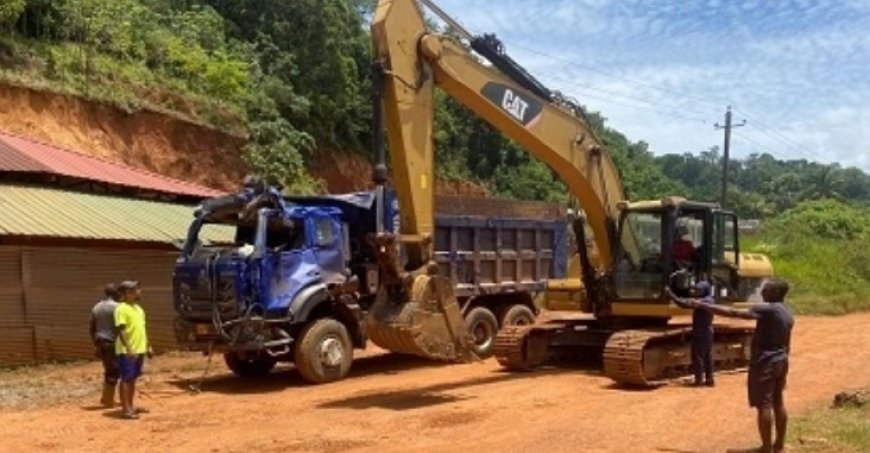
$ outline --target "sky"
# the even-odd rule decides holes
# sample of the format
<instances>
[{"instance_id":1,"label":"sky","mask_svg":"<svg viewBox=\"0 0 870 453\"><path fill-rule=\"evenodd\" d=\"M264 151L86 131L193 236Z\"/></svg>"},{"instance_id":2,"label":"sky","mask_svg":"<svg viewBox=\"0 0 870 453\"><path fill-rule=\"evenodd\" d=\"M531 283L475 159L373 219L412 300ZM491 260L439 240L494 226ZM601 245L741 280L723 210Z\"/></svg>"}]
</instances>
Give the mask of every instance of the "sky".
<instances>
[{"instance_id":1,"label":"sky","mask_svg":"<svg viewBox=\"0 0 870 453\"><path fill-rule=\"evenodd\" d=\"M494 33L504 42L507 53L550 88L572 96L591 111L599 111L613 127L635 141L646 141L655 154L698 152L723 144L723 132L714 125L723 125L726 106L732 105L734 124L747 120L745 126L733 128L731 156L744 157L752 153L769 153L780 159L803 159L858 167L870 173L870 0L434 0L444 10L473 34Z\"/></svg>"}]
</instances>

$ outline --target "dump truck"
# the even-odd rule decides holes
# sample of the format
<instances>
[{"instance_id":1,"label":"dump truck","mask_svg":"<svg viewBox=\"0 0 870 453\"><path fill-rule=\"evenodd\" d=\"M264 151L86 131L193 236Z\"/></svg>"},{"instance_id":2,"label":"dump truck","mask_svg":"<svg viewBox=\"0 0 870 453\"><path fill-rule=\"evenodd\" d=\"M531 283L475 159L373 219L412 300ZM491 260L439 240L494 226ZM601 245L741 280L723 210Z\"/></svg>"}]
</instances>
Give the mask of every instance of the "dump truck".
<instances>
[{"instance_id":1,"label":"dump truck","mask_svg":"<svg viewBox=\"0 0 870 453\"><path fill-rule=\"evenodd\" d=\"M251 183L237 193L203 201L198 208L174 270L173 283L177 338L184 349L223 354L227 367L240 377L266 375L279 361L293 362L305 380L318 384L343 378L351 368L354 348L364 348L370 340L393 351L453 361L461 354L485 358L492 354L495 336L500 327L534 323L537 310L532 299L545 289L548 279L565 276L567 263L567 222L564 209L554 204L461 197L439 197L439 214L435 217L433 271L450 277L450 287L432 287L428 290L452 295L456 318L448 325L441 311L414 313L405 330L397 333L371 321L382 276L378 261L378 246L373 239L377 232L391 233L400 229L398 204L392 190L309 197L283 196L276 188ZM233 243L202 243L199 239L205 228L234 228Z\"/></svg>"},{"instance_id":2,"label":"dump truck","mask_svg":"<svg viewBox=\"0 0 870 453\"><path fill-rule=\"evenodd\" d=\"M688 200L678 195L643 201L626 200L618 167L578 102L545 86L508 55L496 35L472 35L430 0L379 0L372 21L374 84L379 102L376 109L376 148L381 145L377 132L385 130L389 146L395 190L404 213L398 239L408 251L404 264L409 279L443 279L425 272L432 255L430 238L433 233L432 210L434 166L434 89L440 89L552 169L566 185L578 214L572 221L577 247L570 259L568 277L551 279L546 294L549 300L575 301L586 317L571 316L543 323L504 327L496 338L495 356L509 370L530 370L566 352L594 349L603 361L604 374L621 384L645 385L687 373L690 364L689 343L692 327L669 323L674 316L688 314L668 300L664 287L685 295L697 280L706 280L714 286L718 304L744 303L774 271L768 257L740 252L737 216L714 203ZM752 328L717 325L713 356L718 369L738 367L747 364ZM395 290L387 306L409 318L420 305L414 294ZM672 249L676 233L683 229L695 231L691 256L679 261ZM448 25L450 33L434 33L427 25L421 3ZM443 294L440 307L453 306L448 294ZM384 327L400 332L402 323L392 322ZM392 279L395 288L401 288L402 279Z\"/></svg>"}]
</instances>

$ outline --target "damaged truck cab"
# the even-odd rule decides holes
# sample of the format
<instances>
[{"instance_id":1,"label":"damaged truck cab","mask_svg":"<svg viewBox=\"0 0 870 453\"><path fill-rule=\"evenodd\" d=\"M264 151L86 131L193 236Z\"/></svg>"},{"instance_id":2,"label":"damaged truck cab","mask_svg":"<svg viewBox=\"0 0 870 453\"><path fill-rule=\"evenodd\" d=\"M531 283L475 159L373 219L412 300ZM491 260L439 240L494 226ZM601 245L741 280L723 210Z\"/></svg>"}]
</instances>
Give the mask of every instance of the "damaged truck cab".
<instances>
[{"instance_id":1,"label":"damaged truck cab","mask_svg":"<svg viewBox=\"0 0 870 453\"><path fill-rule=\"evenodd\" d=\"M342 212L337 208L322 206L307 206L290 203L272 188L260 193L249 189L236 195L205 201L197 212L173 276L174 301L177 314L176 331L180 341L191 349L206 351L223 352L228 367L239 376L265 375L281 360L294 360L302 376L312 382L325 382L343 377L350 368L352 357L351 348L365 345L364 330L360 327L361 311L357 304L356 283L346 266L349 254L347 225L342 222ZM201 245L197 239L201 229L211 223L235 227L234 244Z\"/></svg>"}]
</instances>

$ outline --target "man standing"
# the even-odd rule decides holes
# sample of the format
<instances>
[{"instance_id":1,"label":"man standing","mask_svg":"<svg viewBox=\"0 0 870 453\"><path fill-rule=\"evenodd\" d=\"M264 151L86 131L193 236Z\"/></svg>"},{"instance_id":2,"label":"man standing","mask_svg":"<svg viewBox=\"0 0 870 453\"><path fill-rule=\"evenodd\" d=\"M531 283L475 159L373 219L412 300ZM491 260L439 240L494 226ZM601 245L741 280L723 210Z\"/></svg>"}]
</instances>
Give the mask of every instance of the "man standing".
<instances>
[{"instance_id":1,"label":"man standing","mask_svg":"<svg viewBox=\"0 0 870 453\"><path fill-rule=\"evenodd\" d=\"M145 355L152 356L152 350L148 343L146 327L146 319L144 311L139 303L141 295L139 289L139 281L123 281L118 287L120 303L114 313L114 322L117 332L116 349L120 371L123 417L129 419L138 419L138 413L133 404L136 380L141 375Z\"/></svg>"},{"instance_id":2,"label":"man standing","mask_svg":"<svg viewBox=\"0 0 870 453\"><path fill-rule=\"evenodd\" d=\"M791 334L794 323L793 315L783 302L790 288L785 280L771 280L761 289L764 302L745 310L698 303L693 300L680 300L679 304L694 308L698 308L720 315L757 321L751 349L751 355L748 378L748 394L750 406L757 409L758 430L762 441L761 452L783 452L787 428L787 414L784 404L783 394L786 384ZM776 442L771 442L774 419L776 430Z\"/></svg>"},{"instance_id":3,"label":"man standing","mask_svg":"<svg viewBox=\"0 0 870 453\"><path fill-rule=\"evenodd\" d=\"M714 341L713 313L706 310L693 310L693 317L692 341L691 348L692 366L694 374L694 386L700 386L705 385L711 387L715 385L714 378L712 349ZM715 301L712 295L711 285L705 281L699 281L694 288L694 303L713 305ZM672 295L668 287L667 291L678 305L688 308L682 299Z\"/></svg>"},{"instance_id":4,"label":"man standing","mask_svg":"<svg viewBox=\"0 0 870 453\"><path fill-rule=\"evenodd\" d=\"M102 360L104 375L101 403L104 407L111 408L114 404L114 395L119 377L119 371L115 349L114 312L118 305L115 285L110 283L104 289L105 297L94 306L91 313L90 326L90 337L94 343L96 356Z\"/></svg>"}]
</instances>

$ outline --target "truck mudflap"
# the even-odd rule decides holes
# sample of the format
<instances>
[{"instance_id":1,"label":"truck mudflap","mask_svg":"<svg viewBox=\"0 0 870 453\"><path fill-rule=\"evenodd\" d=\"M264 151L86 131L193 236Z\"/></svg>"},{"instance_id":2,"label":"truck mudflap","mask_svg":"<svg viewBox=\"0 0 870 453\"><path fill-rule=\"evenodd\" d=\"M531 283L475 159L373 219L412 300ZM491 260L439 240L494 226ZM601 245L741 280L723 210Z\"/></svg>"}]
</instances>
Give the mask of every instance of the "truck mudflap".
<instances>
[{"instance_id":1,"label":"truck mudflap","mask_svg":"<svg viewBox=\"0 0 870 453\"><path fill-rule=\"evenodd\" d=\"M453 292L452 282L446 277L434 275L417 275L405 274L400 285L381 286L366 319L366 326L369 337L377 346L391 351L409 354L437 360L467 362L478 359L471 350L473 342L468 332L457 300Z\"/></svg>"}]
</instances>

